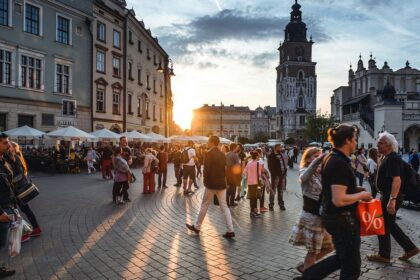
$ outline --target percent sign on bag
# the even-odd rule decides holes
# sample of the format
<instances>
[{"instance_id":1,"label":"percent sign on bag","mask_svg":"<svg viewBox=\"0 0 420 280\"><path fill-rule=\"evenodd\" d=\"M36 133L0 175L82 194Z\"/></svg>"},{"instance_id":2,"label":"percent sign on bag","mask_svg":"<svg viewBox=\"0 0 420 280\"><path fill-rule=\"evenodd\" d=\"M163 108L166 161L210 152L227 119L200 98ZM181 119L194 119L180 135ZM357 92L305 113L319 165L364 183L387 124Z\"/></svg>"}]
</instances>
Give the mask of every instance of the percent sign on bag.
<instances>
[{"instance_id":1,"label":"percent sign on bag","mask_svg":"<svg viewBox=\"0 0 420 280\"><path fill-rule=\"evenodd\" d=\"M368 232L372 227L376 230L378 230L382 228L383 226L383 222L381 218L383 216L381 215L378 217L376 216L377 212L377 210L373 210L375 211L371 214L369 212L365 211L363 212L362 217L363 222L368 225L366 229Z\"/></svg>"},{"instance_id":2,"label":"percent sign on bag","mask_svg":"<svg viewBox=\"0 0 420 280\"><path fill-rule=\"evenodd\" d=\"M385 228L383 215L381 203L379 200L375 199L369 202L361 202L359 203L357 211L360 223L360 236L379 235L385 235Z\"/></svg>"}]
</instances>

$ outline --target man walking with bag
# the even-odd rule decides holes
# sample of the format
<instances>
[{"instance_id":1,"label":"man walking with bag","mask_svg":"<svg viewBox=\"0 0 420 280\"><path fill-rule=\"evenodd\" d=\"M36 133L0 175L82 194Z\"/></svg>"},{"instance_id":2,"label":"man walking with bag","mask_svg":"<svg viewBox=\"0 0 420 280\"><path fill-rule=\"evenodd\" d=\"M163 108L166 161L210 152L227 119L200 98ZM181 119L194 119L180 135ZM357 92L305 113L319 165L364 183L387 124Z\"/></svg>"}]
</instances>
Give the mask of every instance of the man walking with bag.
<instances>
[{"instance_id":1,"label":"man walking with bag","mask_svg":"<svg viewBox=\"0 0 420 280\"><path fill-rule=\"evenodd\" d=\"M228 230L223 236L228 239L232 238L236 235L233 230L233 226L231 214L226 202L226 157L218 148L220 141L219 137L215 136L210 136L208 143L208 147L209 149L205 157L204 164L204 169L203 173L205 190L199 214L194 225L186 224L188 229L198 234L201 229L201 225L206 215L209 206L215 194L217 196L222 214L224 215Z\"/></svg>"},{"instance_id":2,"label":"man walking with bag","mask_svg":"<svg viewBox=\"0 0 420 280\"><path fill-rule=\"evenodd\" d=\"M278 203L282 211L286 210L285 205L284 207L283 193L286 187L287 163L287 156L282 152L283 148L282 148L281 144L276 144L274 147L273 152L269 155L267 160L268 162L268 168L270 172L271 178L271 184L272 184L270 193L269 198L269 210L272 211L274 210L274 202L275 194L277 191L278 199Z\"/></svg>"},{"instance_id":3,"label":"man walking with bag","mask_svg":"<svg viewBox=\"0 0 420 280\"><path fill-rule=\"evenodd\" d=\"M12 172L10 166L5 162L4 156L8 151L10 146L8 138L6 134L0 132L0 251L2 254L0 257L1 264L0 269L0 278L4 278L15 274L15 270L8 269L4 264L6 256L3 254L7 244L10 221L11 223L14 219L14 209L16 208L15 199L12 189Z\"/></svg>"},{"instance_id":4,"label":"man walking with bag","mask_svg":"<svg viewBox=\"0 0 420 280\"><path fill-rule=\"evenodd\" d=\"M379 244L379 253L368 256L367 259L371 261L390 263L391 259L391 235L404 250L405 254L398 258L404 262L420 253L420 250L415 245L396 223L396 215L397 211L401 205L403 199L403 195L401 189L402 183L404 179L404 172L401 160L397 153L398 149L398 143L394 135L384 132L379 135L378 146L378 152L384 156L379 166L377 174L377 186L381 194L381 199L385 224L385 235L378 236Z\"/></svg>"}]
</instances>

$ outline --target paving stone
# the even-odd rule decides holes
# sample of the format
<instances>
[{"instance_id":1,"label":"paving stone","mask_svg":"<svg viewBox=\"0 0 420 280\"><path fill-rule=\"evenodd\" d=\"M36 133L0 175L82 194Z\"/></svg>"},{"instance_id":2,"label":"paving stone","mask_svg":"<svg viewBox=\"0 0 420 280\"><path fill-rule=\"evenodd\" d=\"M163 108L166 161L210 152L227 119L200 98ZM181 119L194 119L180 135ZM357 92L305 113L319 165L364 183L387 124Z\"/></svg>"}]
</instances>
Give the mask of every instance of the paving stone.
<instances>
[{"instance_id":1,"label":"paving stone","mask_svg":"<svg viewBox=\"0 0 420 280\"><path fill-rule=\"evenodd\" d=\"M276 204L275 211L266 213L259 219L251 220L249 216L249 200L243 200L232 211L236 236L233 242L226 241L221 236L227 229L218 207L211 205L199 236L187 231L185 223L194 221L198 213L204 189L199 179L200 187L193 196L183 197L181 189L173 187L163 190L158 189L153 195L142 195L142 172L138 168L134 172L138 180L129 190L132 202L119 206L111 204L112 181L102 181L100 174L54 175L35 174L34 181L41 190L41 195L30 203L43 229L43 235L22 245L21 255L13 259L11 264L17 271L16 275L8 279L49 279L208 279L291 279L298 275L294 267L307 254L304 248L294 247L288 243L291 230L300 212L302 201L296 170L288 171L288 189L285 195L287 211L280 211ZM362 280L377 279L420 279L420 259L417 255L411 262L402 262L397 259L404 251L393 241L392 248L393 261L391 265L383 265L366 261L365 256L379 249L376 237L364 237L362 241ZM400 209L398 223L416 244L420 244L420 224L419 213L411 210ZM174 185L173 166L169 166L168 185ZM338 279L338 272L327 279Z\"/></svg>"}]
</instances>

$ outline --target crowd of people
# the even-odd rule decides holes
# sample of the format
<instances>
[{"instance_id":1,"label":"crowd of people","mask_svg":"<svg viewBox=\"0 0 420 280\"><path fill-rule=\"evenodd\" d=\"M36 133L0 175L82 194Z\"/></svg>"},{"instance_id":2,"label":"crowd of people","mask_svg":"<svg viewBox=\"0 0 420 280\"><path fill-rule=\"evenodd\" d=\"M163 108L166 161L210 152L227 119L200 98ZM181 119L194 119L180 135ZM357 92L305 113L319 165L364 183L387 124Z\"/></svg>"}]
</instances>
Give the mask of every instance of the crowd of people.
<instances>
[{"instance_id":1,"label":"crowd of people","mask_svg":"<svg viewBox=\"0 0 420 280\"><path fill-rule=\"evenodd\" d=\"M398 152L398 144L393 135L385 132L380 134L377 147L366 150L362 147L357 149L358 130L354 127L342 124L328 131L328 138L333 148L326 152L317 147L308 147L300 152L296 146L287 148L280 144L270 147L246 149L240 144L221 145L218 136L211 136L206 145L197 145L190 141L185 145L135 145L130 147L126 137L121 137L118 146L104 143L98 148L88 147L66 150L63 146L49 150L41 150L41 153L51 154L54 163L60 160L69 161L69 169L80 172L80 164L70 164L76 161L84 161L88 173L94 173L99 167L104 180L113 180L112 199L116 205L130 202L129 187L136 179L132 169L136 162L140 164L143 177L143 195L155 193L156 188L167 188L168 163L172 161L176 180L175 187L181 188L185 197L195 193L193 188L199 188L196 178L202 176L205 189L199 212L193 224L185 224L188 230L199 234L210 204L219 205L228 229L222 236L228 239L235 237L230 208L236 207L241 201L249 200L250 219L260 218L265 212L274 211L276 198L280 211L285 211L286 207L283 195L287 185L287 173L301 154L299 166L299 181L301 185L303 207L291 232L289 241L292 245L305 247L307 251L305 259L295 267L303 275L294 279L322 279L334 271L341 269L340 279L358 279L361 265L359 224L355 209L360 201L369 201L378 196L382 203L385 225L385 235L379 236L379 252L366 257L371 261L389 263L391 259L391 235L406 252L399 259L405 261L418 254L420 251L396 223L396 214L403 200L402 186L404 179L404 172ZM17 198L15 186L29 175L25 157L30 161L33 154L40 151L30 149L22 151L16 143L10 142L5 134L0 134L0 249L6 246L9 223L20 215L18 209L26 216L34 230L21 237L23 242L40 235L42 231L28 203L23 203ZM414 150L410 153L409 162L414 170L418 170L418 153ZM12 275L15 271L4 266L0 267L0 277ZM365 180L370 184L370 192L362 186Z\"/></svg>"}]
</instances>

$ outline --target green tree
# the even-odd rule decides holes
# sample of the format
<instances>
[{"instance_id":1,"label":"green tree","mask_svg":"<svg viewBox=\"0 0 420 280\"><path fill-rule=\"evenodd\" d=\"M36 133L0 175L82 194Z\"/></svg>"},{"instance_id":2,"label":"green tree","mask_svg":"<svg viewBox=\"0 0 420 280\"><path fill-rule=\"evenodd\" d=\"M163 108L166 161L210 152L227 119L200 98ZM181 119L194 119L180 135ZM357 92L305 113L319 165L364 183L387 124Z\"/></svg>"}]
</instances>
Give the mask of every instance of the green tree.
<instances>
[{"instance_id":1,"label":"green tree","mask_svg":"<svg viewBox=\"0 0 420 280\"><path fill-rule=\"evenodd\" d=\"M260 131L256 133L253 139L254 143L265 142L263 143L268 142L268 135L265 133Z\"/></svg>"},{"instance_id":2,"label":"green tree","mask_svg":"<svg viewBox=\"0 0 420 280\"><path fill-rule=\"evenodd\" d=\"M250 143L250 140L246 137L238 137L238 142L242 144L245 144Z\"/></svg>"},{"instance_id":3,"label":"green tree","mask_svg":"<svg viewBox=\"0 0 420 280\"><path fill-rule=\"evenodd\" d=\"M296 141L295 139L290 137L291 138L287 138L284 143L287 145L293 145L297 142Z\"/></svg>"},{"instance_id":4,"label":"green tree","mask_svg":"<svg viewBox=\"0 0 420 280\"><path fill-rule=\"evenodd\" d=\"M327 141L327 132L329 128L336 126L337 123L335 121L329 114L319 111L314 114L310 115L307 120L306 127L305 135L308 140L318 142L322 144Z\"/></svg>"}]
</instances>

